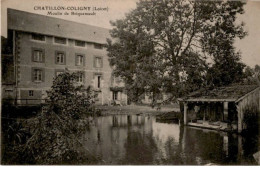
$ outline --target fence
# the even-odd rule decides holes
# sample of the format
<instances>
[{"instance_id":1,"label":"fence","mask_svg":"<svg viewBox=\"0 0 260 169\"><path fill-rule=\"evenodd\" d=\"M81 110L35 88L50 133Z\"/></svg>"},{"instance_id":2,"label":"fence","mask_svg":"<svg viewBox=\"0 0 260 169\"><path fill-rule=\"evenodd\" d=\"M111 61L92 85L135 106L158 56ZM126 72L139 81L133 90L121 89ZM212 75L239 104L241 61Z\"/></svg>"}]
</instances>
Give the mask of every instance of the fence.
<instances>
[{"instance_id":1,"label":"fence","mask_svg":"<svg viewBox=\"0 0 260 169\"><path fill-rule=\"evenodd\" d=\"M47 99L12 99L4 98L2 103L3 107L6 103L11 103L16 105L19 106L37 106L46 104Z\"/></svg>"},{"instance_id":2,"label":"fence","mask_svg":"<svg viewBox=\"0 0 260 169\"><path fill-rule=\"evenodd\" d=\"M49 99L14 99L4 98L2 103L3 107L4 105L9 103L10 105L10 103L18 106L34 106L45 105L47 104L47 100ZM86 101L82 100L82 105L87 105L89 104L88 101L84 100ZM94 101L89 101L92 102L94 103Z\"/></svg>"}]
</instances>

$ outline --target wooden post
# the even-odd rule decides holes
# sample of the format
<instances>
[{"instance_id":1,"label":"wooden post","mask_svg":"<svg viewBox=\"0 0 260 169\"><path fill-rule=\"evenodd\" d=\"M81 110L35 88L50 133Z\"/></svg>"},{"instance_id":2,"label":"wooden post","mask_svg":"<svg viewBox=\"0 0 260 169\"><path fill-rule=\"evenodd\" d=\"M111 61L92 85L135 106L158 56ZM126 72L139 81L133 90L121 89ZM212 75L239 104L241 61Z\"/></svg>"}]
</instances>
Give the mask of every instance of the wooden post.
<instances>
[{"instance_id":1,"label":"wooden post","mask_svg":"<svg viewBox=\"0 0 260 169\"><path fill-rule=\"evenodd\" d=\"M214 122L216 119L217 107L217 103L214 103L214 109L213 116L214 120L213 118Z\"/></svg>"},{"instance_id":2,"label":"wooden post","mask_svg":"<svg viewBox=\"0 0 260 169\"><path fill-rule=\"evenodd\" d=\"M208 107L206 102L205 104L206 106L204 111L203 112L203 124L204 124L206 119L205 118L206 115L205 115L208 110Z\"/></svg>"},{"instance_id":3,"label":"wooden post","mask_svg":"<svg viewBox=\"0 0 260 169\"><path fill-rule=\"evenodd\" d=\"M182 146L182 151L184 152L186 147L187 133L187 131L185 130L187 130L185 126L183 129L183 137L181 142Z\"/></svg>"},{"instance_id":4,"label":"wooden post","mask_svg":"<svg viewBox=\"0 0 260 169\"><path fill-rule=\"evenodd\" d=\"M131 125L132 123L132 116L131 115L127 115L127 121L128 125Z\"/></svg>"},{"instance_id":5,"label":"wooden post","mask_svg":"<svg viewBox=\"0 0 260 169\"><path fill-rule=\"evenodd\" d=\"M241 133L243 129L242 122L243 124L242 110L241 105L239 102L236 106L238 114L237 117L238 115L238 133Z\"/></svg>"},{"instance_id":6,"label":"wooden post","mask_svg":"<svg viewBox=\"0 0 260 169\"><path fill-rule=\"evenodd\" d=\"M224 111L223 109L224 113L224 118L223 116L224 121L227 121L228 119L228 102L224 102Z\"/></svg>"},{"instance_id":7,"label":"wooden post","mask_svg":"<svg viewBox=\"0 0 260 169\"><path fill-rule=\"evenodd\" d=\"M21 98L21 94L20 89L17 89L16 87L17 97L17 103L18 105L22 104Z\"/></svg>"},{"instance_id":8,"label":"wooden post","mask_svg":"<svg viewBox=\"0 0 260 169\"><path fill-rule=\"evenodd\" d=\"M187 102L184 102L184 125L187 125L187 111L188 107L187 106Z\"/></svg>"},{"instance_id":9,"label":"wooden post","mask_svg":"<svg viewBox=\"0 0 260 169\"><path fill-rule=\"evenodd\" d=\"M240 135L238 135L238 155L237 156L238 160L237 158L238 162L240 162L244 153L243 150L242 136Z\"/></svg>"},{"instance_id":10,"label":"wooden post","mask_svg":"<svg viewBox=\"0 0 260 169\"><path fill-rule=\"evenodd\" d=\"M260 111L260 89L258 89L258 94L259 92L258 98L259 102L257 103L259 104L258 107L259 105L258 111Z\"/></svg>"},{"instance_id":11,"label":"wooden post","mask_svg":"<svg viewBox=\"0 0 260 169\"><path fill-rule=\"evenodd\" d=\"M223 150L225 151L226 155L227 157L228 155L228 145L229 147L228 143L229 145L229 140L228 135L224 135L223 138Z\"/></svg>"}]
</instances>

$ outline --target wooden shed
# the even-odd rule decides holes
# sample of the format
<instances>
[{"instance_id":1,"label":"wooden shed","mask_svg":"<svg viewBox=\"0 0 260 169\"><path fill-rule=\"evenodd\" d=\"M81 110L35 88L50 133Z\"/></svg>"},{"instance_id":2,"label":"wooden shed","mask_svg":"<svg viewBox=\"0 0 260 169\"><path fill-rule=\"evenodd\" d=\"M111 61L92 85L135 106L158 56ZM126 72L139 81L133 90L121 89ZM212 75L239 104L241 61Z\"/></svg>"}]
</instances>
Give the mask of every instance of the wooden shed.
<instances>
[{"instance_id":1,"label":"wooden shed","mask_svg":"<svg viewBox=\"0 0 260 169\"><path fill-rule=\"evenodd\" d=\"M240 133L242 130L248 128L244 121L244 118L247 113L256 113L259 118L260 106L260 87L257 85L230 85L232 86L219 87L211 90L207 89L203 89L193 92L186 96L178 99L183 103L181 108L184 114L184 125L221 130L229 130L236 131Z\"/></svg>"}]
</instances>

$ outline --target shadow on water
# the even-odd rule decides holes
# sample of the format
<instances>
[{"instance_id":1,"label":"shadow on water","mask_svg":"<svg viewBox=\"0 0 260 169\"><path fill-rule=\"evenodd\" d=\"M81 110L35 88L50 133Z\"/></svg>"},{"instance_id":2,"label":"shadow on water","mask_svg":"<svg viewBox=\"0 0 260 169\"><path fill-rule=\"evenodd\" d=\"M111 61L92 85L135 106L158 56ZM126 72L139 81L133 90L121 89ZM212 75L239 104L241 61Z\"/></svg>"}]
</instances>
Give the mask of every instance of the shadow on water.
<instances>
[{"instance_id":1,"label":"shadow on water","mask_svg":"<svg viewBox=\"0 0 260 169\"><path fill-rule=\"evenodd\" d=\"M94 123L82 138L83 143L93 156L100 160L100 164L126 164L143 165L154 164L177 165L203 165L211 163L218 165L255 165L257 164L252 155L259 150L259 142L258 135L248 137L235 134L230 134L223 132L205 130L188 127L182 127L178 124L172 123L165 123L157 122L153 116L137 115L115 115L113 116L105 116L94 119Z\"/></svg>"}]
</instances>

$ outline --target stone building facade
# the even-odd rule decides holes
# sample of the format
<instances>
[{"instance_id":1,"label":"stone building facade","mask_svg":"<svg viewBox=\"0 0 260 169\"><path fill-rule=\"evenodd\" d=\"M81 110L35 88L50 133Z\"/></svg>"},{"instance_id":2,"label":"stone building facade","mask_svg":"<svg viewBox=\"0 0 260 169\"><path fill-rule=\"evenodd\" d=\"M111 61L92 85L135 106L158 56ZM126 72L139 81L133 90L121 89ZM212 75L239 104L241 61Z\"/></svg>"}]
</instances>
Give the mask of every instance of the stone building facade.
<instances>
[{"instance_id":1,"label":"stone building facade","mask_svg":"<svg viewBox=\"0 0 260 169\"><path fill-rule=\"evenodd\" d=\"M5 76L14 80L10 80L2 79L2 97L12 96L17 100L17 104L39 104L43 102L46 97L46 91L51 87L54 77L66 70L73 71L82 71L83 75L78 79L78 83L82 83L85 87L92 86L98 96L96 101L100 104L109 104L116 99L121 101L127 104L127 97L123 89L116 92L110 89L119 85L115 81L112 75L112 69L109 64L107 53L105 46L107 38L110 38L109 29L102 28L98 27L55 18L16 10L12 9L8 9L7 27L8 31L7 44L4 48L11 48L10 53L2 53L2 62L8 58L12 60L11 64L13 68L11 75Z\"/></svg>"}]
</instances>

